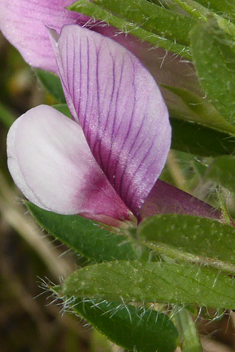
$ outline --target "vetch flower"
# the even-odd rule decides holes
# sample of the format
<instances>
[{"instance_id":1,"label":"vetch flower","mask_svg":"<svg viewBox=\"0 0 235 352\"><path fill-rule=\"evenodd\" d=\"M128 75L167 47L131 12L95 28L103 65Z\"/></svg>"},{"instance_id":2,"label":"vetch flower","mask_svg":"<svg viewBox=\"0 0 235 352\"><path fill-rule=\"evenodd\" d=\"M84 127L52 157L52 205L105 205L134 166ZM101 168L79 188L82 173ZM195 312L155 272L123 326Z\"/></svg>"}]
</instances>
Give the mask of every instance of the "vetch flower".
<instances>
[{"instance_id":1,"label":"vetch flower","mask_svg":"<svg viewBox=\"0 0 235 352\"><path fill-rule=\"evenodd\" d=\"M126 221L140 221L145 217L159 213L173 212L218 218L220 214L208 205L185 193L161 181L157 180L164 166L170 146L171 132L167 109L158 87L153 78L134 55L119 44L100 34L76 25L63 26L60 37L54 30L50 31L52 44L66 98L73 120L65 116L51 107L43 105L30 110L15 121L8 134L8 161L9 169L15 182L28 199L42 208L63 214L78 214L114 226L125 226Z\"/></svg>"},{"instance_id":2,"label":"vetch flower","mask_svg":"<svg viewBox=\"0 0 235 352\"><path fill-rule=\"evenodd\" d=\"M133 219L133 214L138 219L141 207L164 167L171 141L171 130L168 117L168 112L158 87L152 77L135 56L123 47L107 37L76 25L63 26L60 37L51 29L51 38L60 76L73 121L48 106L39 106L29 111L14 123L8 135L8 165L15 182L29 200L46 209L65 214L77 213L107 223L113 222L108 218L113 218L119 221Z\"/></svg>"}]
</instances>

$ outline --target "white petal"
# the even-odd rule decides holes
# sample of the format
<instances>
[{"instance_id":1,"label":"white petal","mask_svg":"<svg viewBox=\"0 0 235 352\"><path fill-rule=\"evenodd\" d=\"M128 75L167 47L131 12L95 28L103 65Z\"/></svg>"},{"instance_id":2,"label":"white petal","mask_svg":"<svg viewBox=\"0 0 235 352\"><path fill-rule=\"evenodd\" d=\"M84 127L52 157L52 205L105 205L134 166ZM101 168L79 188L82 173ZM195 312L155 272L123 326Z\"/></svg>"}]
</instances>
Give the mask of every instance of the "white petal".
<instances>
[{"instance_id":1,"label":"white petal","mask_svg":"<svg viewBox=\"0 0 235 352\"><path fill-rule=\"evenodd\" d=\"M82 129L79 125L51 107L42 105L28 111L23 115L14 123L9 132L7 144L8 144L8 161L9 169L15 182L27 198L34 203L42 208L63 214L73 214L80 213L92 218L92 214L100 214L120 220L125 219L129 219L130 212L123 202L114 190L92 155L84 136Z\"/></svg>"}]
</instances>

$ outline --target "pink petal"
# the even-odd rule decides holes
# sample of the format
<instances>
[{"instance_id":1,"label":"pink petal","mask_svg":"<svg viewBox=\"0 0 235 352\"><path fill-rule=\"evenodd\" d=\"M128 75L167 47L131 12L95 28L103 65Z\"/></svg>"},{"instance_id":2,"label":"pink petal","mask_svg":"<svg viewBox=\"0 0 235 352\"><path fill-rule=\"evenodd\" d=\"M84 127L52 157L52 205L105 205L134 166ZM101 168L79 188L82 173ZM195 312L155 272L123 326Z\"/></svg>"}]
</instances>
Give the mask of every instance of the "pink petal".
<instances>
[{"instance_id":1,"label":"pink petal","mask_svg":"<svg viewBox=\"0 0 235 352\"><path fill-rule=\"evenodd\" d=\"M149 71L159 85L164 99L174 118L179 116L193 119L192 111L184 101L175 94L166 88L164 88L164 85L188 90L204 98L204 93L201 89L193 64L179 56L178 56L159 47L154 47L150 44L141 40L138 38L125 33L121 33L115 28L111 26L97 26L91 28L105 36L106 36L111 38L122 45L134 54Z\"/></svg>"},{"instance_id":2,"label":"pink petal","mask_svg":"<svg viewBox=\"0 0 235 352\"><path fill-rule=\"evenodd\" d=\"M215 219L221 219L221 212L215 209L209 205L202 201L183 191L160 180L158 180L151 191L149 195L146 199L144 204L140 212L140 220L158 214L168 213L172 213L183 214Z\"/></svg>"},{"instance_id":3,"label":"pink petal","mask_svg":"<svg viewBox=\"0 0 235 352\"><path fill-rule=\"evenodd\" d=\"M45 29L45 25L56 30L59 34L63 25L76 23L82 25L90 26L91 29L111 38L119 43L136 55L153 76L159 85L160 84L187 89L200 94L200 87L193 66L178 56L171 53L166 53L162 48L153 48L152 45L126 33L121 33L115 28L111 26L96 23L88 17L77 13L65 10L64 7L68 6L74 2L73 0L0 0L0 29L9 41L17 48L24 58L30 65L48 70L57 73L57 67L51 47L48 35ZM184 116L188 116L189 110L183 101L170 91L162 87L161 90L165 100L170 108L178 115Z\"/></svg>"},{"instance_id":4,"label":"pink petal","mask_svg":"<svg viewBox=\"0 0 235 352\"><path fill-rule=\"evenodd\" d=\"M170 146L171 136L171 130L168 117L168 112L158 87L152 77L135 56L123 47L112 40L88 29L72 25L63 27L60 38L52 30L52 43L58 64L59 72L69 107L74 119L80 122L89 145L93 154L112 185L132 212L137 215L141 206L163 169Z\"/></svg>"},{"instance_id":5,"label":"pink petal","mask_svg":"<svg viewBox=\"0 0 235 352\"><path fill-rule=\"evenodd\" d=\"M174 86L187 89L196 93L202 92L200 86L193 64L179 56L170 52L167 52L163 49L159 47L154 47L149 43L145 42L138 38L128 34L122 33L114 27L106 25L98 26L99 25L90 28L103 35L109 37L123 46L134 54L150 72L158 84L162 84L170 86Z\"/></svg>"},{"instance_id":6,"label":"pink petal","mask_svg":"<svg viewBox=\"0 0 235 352\"><path fill-rule=\"evenodd\" d=\"M57 71L57 68L47 31L45 25L55 29L60 32L61 27L65 24L83 23L87 22L88 17L66 10L63 8L70 5L75 1L71 0L0 0L0 29L4 35L20 52L24 58L30 65L55 72Z\"/></svg>"},{"instance_id":7,"label":"pink petal","mask_svg":"<svg viewBox=\"0 0 235 352\"><path fill-rule=\"evenodd\" d=\"M48 106L42 105L30 110L16 121L11 128L8 135L8 165L14 181L28 199L40 207L60 214L81 214L93 219L100 221L108 217L120 220L130 220L130 212L114 190L96 162L90 151L81 128L79 125L54 109Z\"/></svg>"}]
</instances>

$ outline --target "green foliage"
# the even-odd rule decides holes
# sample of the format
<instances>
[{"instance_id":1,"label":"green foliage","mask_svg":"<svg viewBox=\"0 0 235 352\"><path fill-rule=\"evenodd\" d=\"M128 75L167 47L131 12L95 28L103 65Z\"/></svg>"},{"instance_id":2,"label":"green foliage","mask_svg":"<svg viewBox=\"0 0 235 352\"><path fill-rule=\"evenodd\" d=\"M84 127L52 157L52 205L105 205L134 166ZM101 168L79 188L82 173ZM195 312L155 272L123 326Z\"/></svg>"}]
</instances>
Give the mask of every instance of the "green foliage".
<instances>
[{"instance_id":1,"label":"green foliage","mask_svg":"<svg viewBox=\"0 0 235 352\"><path fill-rule=\"evenodd\" d=\"M196 1L192 0L172 0L173 2L177 4L187 13L193 17L193 18L202 20L206 20L206 17L209 15L210 11Z\"/></svg>"},{"instance_id":2,"label":"green foliage","mask_svg":"<svg viewBox=\"0 0 235 352\"><path fill-rule=\"evenodd\" d=\"M220 270L226 270L235 273L235 228L210 219L178 214L165 214L155 216L144 220L140 225L137 230L136 236L143 239L147 245L152 244L151 248L161 253L164 253L177 259L183 259L201 264L208 265L212 265ZM191 256L186 254L191 254Z\"/></svg>"},{"instance_id":3,"label":"green foliage","mask_svg":"<svg viewBox=\"0 0 235 352\"><path fill-rule=\"evenodd\" d=\"M227 121L234 125L235 121L234 110L235 112L235 58L234 60L235 52L233 47L234 43L234 38L224 33L220 28L215 20L212 19L207 22L199 22L194 28L191 33L191 42L193 59L200 82L208 97L214 105Z\"/></svg>"},{"instance_id":4,"label":"green foliage","mask_svg":"<svg viewBox=\"0 0 235 352\"><path fill-rule=\"evenodd\" d=\"M182 340L182 344L181 349L185 352L203 352L202 348L198 335L196 326L191 316L189 311L185 308L180 308L176 313L174 316L174 319Z\"/></svg>"},{"instance_id":5,"label":"green foliage","mask_svg":"<svg viewBox=\"0 0 235 352\"><path fill-rule=\"evenodd\" d=\"M235 151L235 137L229 134L213 129L209 128L197 123L193 123L172 117L170 120L172 128L172 141L171 148L181 151L197 155L206 156L217 156L225 154L233 154Z\"/></svg>"},{"instance_id":6,"label":"green foliage","mask_svg":"<svg viewBox=\"0 0 235 352\"><path fill-rule=\"evenodd\" d=\"M164 49L169 50L188 59L191 58L188 46L189 42L181 33L182 30L188 34L194 23L182 16L170 12L146 1L138 3L133 1L131 5L127 0L123 2L106 2L101 4L100 2L85 0L79 0L68 8L71 10L80 12L93 18L101 20L119 29L123 32L131 34L138 37L143 40L150 43L155 46L159 46ZM163 33L162 30L167 23L170 23L168 28ZM181 40L176 41L176 35L175 30L180 36ZM143 22L143 5L145 9L144 11L145 15ZM181 19L183 19L183 23L181 28ZM164 26L160 26L162 22L164 22ZM187 45L181 44L187 41ZM129 5L134 6L134 12L132 7ZM153 11L153 7L157 14ZM146 14L146 9L148 14Z\"/></svg>"},{"instance_id":7,"label":"green foliage","mask_svg":"<svg viewBox=\"0 0 235 352\"><path fill-rule=\"evenodd\" d=\"M218 112L212 104L204 97L200 96L197 94L188 90L175 87L163 86L170 91L174 93L177 97L181 99L185 105L187 109L185 112L179 114L180 111L169 108L170 114L172 117L181 118L182 120L186 120L196 122L207 126L211 128L216 129L230 133L235 134L235 127L233 126L222 116Z\"/></svg>"},{"instance_id":8,"label":"green foliage","mask_svg":"<svg viewBox=\"0 0 235 352\"><path fill-rule=\"evenodd\" d=\"M57 104L53 106L55 109L62 113L66 116L70 118L71 118L71 115L68 107L67 104Z\"/></svg>"},{"instance_id":9,"label":"green foliage","mask_svg":"<svg viewBox=\"0 0 235 352\"><path fill-rule=\"evenodd\" d=\"M48 92L49 93L60 103L66 103L66 102L62 86L59 77L52 73L40 69L36 69L36 72L39 79Z\"/></svg>"},{"instance_id":10,"label":"green foliage","mask_svg":"<svg viewBox=\"0 0 235 352\"><path fill-rule=\"evenodd\" d=\"M235 192L235 160L234 156L223 156L215 159L212 163L208 169L207 173L205 174L205 178L211 179L212 180L218 184L229 189L231 192Z\"/></svg>"},{"instance_id":11,"label":"green foliage","mask_svg":"<svg viewBox=\"0 0 235 352\"><path fill-rule=\"evenodd\" d=\"M53 213L42 209L31 203L26 202L28 209L40 226L41 226L55 237L86 258L97 262L127 259L133 260L138 258L137 257L130 243L124 235L117 235L99 227L98 225L93 223L89 220L76 215L62 215Z\"/></svg>"},{"instance_id":12,"label":"green foliage","mask_svg":"<svg viewBox=\"0 0 235 352\"><path fill-rule=\"evenodd\" d=\"M231 0L227 1L213 0L197 0L197 2L201 4L206 8L210 9L210 10L215 12L218 14L230 19L234 19L235 17L235 3Z\"/></svg>"},{"instance_id":13,"label":"green foliage","mask_svg":"<svg viewBox=\"0 0 235 352\"><path fill-rule=\"evenodd\" d=\"M152 33L154 33L164 38L167 38L173 40L177 40L178 43L186 46L189 45L189 40L188 36L189 32L192 28L195 23L193 19L185 16L177 14L171 11L164 8L158 6L146 0L126 0L122 1L102 0L93 0L92 2L97 5L99 5L112 13L116 14L120 17L135 23L140 27Z\"/></svg>"},{"instance_id":14,"label":"green foliage","mask_svg":"<svg viewBox=\"0 0 235 352\"><path fill-rule=\"evenodd\" d=\"M72 304L74 311L84 318L90 323L99 331L106 336L112 341L126 349L131 351L134 350L141 352L150 352L154 351L163 352L172 352L177 348L178 333L175 327L171 321L166 315L155 310L142 308L123 303L117 303L113 302L84 299L77 299Z\"/></svg>"},{"instance_id":15,"label":"green foliage","mask_svg":"<svg viewBox=\"0 0 235 352\"><path fill-rule=\"evenodd\" d=\"M183 305L189 304L209 307L231 309L235 309L235 301L234 296L235 282L234 278L220 274L216 271L203 267L199 267L188 263L182 264L155 262L121 261L114 261L112 262L97 264L85 267L74 272L65 279L62 294L77 297L86 297L99 299L112 300L118 302L124 301L129 302L133 301L142 302L159 302Z\"/></svg>"}]
</instances>

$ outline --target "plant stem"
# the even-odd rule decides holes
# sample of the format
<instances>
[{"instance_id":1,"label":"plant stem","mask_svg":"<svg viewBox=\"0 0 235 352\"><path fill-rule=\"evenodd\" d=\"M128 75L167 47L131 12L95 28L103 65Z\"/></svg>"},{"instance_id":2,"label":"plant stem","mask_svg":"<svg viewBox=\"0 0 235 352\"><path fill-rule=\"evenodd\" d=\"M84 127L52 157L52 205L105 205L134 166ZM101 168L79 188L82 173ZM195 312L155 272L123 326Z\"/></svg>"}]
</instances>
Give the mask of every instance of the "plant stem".
<instances>
[{"instance_id":1,"label":"plant stem","mask_svg":"<svg viewBox=\"0 0 235 352\"><path fill-rule=\"evenodd\" d=\"M176 326L178 329L181 340L181 344L182 352L202 352L202 349L201 344L199 340L197 332L196 327L189 312L186 308L183 308L177 307L177 311L174 315L174 319Z\"/></svg>"}]
</instances>

